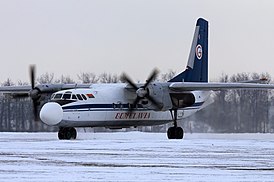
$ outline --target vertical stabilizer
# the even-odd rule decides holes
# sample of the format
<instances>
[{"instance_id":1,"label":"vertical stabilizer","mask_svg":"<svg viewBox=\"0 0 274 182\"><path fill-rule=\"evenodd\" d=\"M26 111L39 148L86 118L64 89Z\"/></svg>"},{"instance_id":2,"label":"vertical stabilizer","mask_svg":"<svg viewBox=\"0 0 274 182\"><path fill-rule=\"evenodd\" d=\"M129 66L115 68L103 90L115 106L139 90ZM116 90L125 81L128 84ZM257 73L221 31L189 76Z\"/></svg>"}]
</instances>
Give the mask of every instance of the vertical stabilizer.
<instances>
[{"instance_id":1,"label":"vertical stabilizer","mask_svg":"<svg viewBox=\"0 0 274 182\"><path fill-rule=\"evenodd\" d=\"M168 82L208 82L208 23L205 19L199 18L197 21L193 39L186 70L173 78Z\"/></svg>"}]
</instances>

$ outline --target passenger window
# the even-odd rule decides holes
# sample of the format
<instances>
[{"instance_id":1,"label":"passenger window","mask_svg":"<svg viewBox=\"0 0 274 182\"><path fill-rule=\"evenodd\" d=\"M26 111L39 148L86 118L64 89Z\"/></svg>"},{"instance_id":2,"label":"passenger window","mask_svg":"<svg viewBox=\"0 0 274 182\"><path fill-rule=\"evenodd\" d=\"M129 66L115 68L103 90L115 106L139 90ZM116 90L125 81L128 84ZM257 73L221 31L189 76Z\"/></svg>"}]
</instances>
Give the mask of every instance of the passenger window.
<instances>
[{"instance_id":1,"label":"passenger window","mask_svg":"<svg viewBox=\"0 0 274 182\"><path fill-rule=\"evenodd\" d=\"M71 94L64 94L62 99L66 100L71 98Z\"/></svg>"},{"instance_id":2,"label":"passenger window","mask_svg":"<svg viewBox=\"0 0 274 182\"><path fill-rule=\"evenodd\" d=\"M54 98L55 99L60 99L62 96L62 94L56 94Z\"/></svg>"},{"instance_id":3,"label":"passenger window","mask_svg":"<svg viewBox=\"0 0 274 182\"><path fill-rule=\"evenodd\" d=\"M72 98L73 100L77 100L76 94L75 96L73 93Z\"/></svg>"},{"instance_id":4,"label":"passenger window","mask_svg":"<svg viewBox=\"0 0 274 182\"><path fill-rule=\"evenodd\" d=\"M83 94L81 94L84 100L87 100L87 97Z\"/></svg>"},{"instance_id":5,"label":"passenger window","mask_svg":"<svg viewBox=\"0 0 274 182\"><path fill-rule=\"evenodd\" d=\"M123 104L119 101L118 103L117 101L116 108L123 108Z\"/></svg>"},{"instance_id":6,"label":"passenger window","mask_svg":"<svg viewBox=\"0 0 274 182\"><path fill-rule=\"evenodd\" d=\"M78 100L83 100L82 96L79 94L75 95L77 96Z\"/></svg>"}]
</instances>

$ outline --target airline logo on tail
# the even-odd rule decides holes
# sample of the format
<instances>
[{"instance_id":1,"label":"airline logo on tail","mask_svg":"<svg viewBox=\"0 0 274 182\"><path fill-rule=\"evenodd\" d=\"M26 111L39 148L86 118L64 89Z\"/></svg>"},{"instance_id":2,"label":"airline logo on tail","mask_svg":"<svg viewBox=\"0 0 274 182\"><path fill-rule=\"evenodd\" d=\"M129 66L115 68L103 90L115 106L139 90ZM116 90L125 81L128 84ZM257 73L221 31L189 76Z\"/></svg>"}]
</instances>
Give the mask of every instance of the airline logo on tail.
<instances>
[{"instance_id":1,"label":"airline logo on tail","mask_svg":"<svg viewBox=\"0 0 274 182\"><path fill-rule=\"evenodd\" d=\"M199 43L196 47L196 56L200 61L202 57L202 47Z\"/></svg>"}]
</instances>

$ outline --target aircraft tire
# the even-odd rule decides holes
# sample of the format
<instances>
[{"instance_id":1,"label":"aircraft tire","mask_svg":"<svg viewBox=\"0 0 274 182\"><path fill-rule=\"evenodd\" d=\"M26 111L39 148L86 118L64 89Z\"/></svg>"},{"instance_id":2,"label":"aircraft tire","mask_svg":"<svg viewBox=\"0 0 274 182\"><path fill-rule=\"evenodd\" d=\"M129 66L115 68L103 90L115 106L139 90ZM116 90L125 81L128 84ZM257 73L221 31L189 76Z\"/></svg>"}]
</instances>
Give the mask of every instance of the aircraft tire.
<instances>
[{"instance_id":1,"label":"aircraft tire","mask_svg":"<svg viewBox=\"0 0 274 182\"><path fill-rule=\"evenodd\" d=\"M69 139L76 139L77 135L77 132L75 128L71 127L69 130L69 131L71 134L71 138Z\"/></svg>"},{"instance_id":2,"label":"aircraft tire","mask_svg":"<svg viewBox=\"0 0 274 182\"><path fill-rule=\"evenodd\" d=\"M58 138L61 140L65 139L64 132L64 128L60 128L58 134Z\"/></svg>"},{"instance_id":3,"label":"aircraft tire","mask_svg":"<svg viewBox=\"0 0 274 182\"><path fill-rule=\"evenodd\" d=\"M61 140L67 140L76 139L77 135L76 129L72 127L67 127L69 128L60 128L58 134L58 138Z\"/></svg>"},{"instance_id":4,"label":"aircraft tire","mask_svg":"<svg viewBox=\"0 0 274 182\"><path fill-rule=\"evenodd\" d=\"M184 133L182 128L180 127L170 127L167 132L167 135L168 139L183 139L183 137Z\"/></svg>"},{"instance_id":5,"label":"aircraft tire","mask_svg":"<svg viewBox=\"0 0 274 182\"><path fill-rule=\"evenodd\" d=\"M167 135L168 139L175 139L175 127L170 127L169 129L168 127Z\"/></svg>"},{"instance_id":6,"label":"aircraft tire","mask_svg":"<svg viewBox=\"0 0 274 182\"><path fill-rule=\"evenodd\" d=\"M174 138L179 139L183 139L184 133L183 129L180 127L176 127L175 131L175 135L176 137Z\"/></svg>"}]
</instances>

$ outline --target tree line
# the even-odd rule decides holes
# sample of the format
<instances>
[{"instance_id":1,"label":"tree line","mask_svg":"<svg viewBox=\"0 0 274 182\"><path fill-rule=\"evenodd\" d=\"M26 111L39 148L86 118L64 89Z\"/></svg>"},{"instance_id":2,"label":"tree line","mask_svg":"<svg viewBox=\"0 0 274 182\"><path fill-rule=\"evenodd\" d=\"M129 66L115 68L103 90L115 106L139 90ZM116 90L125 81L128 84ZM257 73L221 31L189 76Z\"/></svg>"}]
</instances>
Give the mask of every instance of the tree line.
<instances>
[{"instance_id":1,"label":"tree line","mask_svg":"<svg viewBox=\"0 0 274 182\"><path fill-rule=\"evenodd\" d=\"M214 103L208 106L208 107L189 118L188 117L188 122L185 122L187 128L200 131L201 132L214 132L237 133L259 133L274 132L274 97L272 90L245 90L230 90L215 92L213 95L214 99ZM239 82L249 80L256 80L262 78L268 78L265 84L271 83L271 76L267 73L260 73L262 74L254 73L249 74L247 73L240 73L230 76L223 74L220 78L219 82Z\"/></svg>"},{"instance_id":2,"label":"tree line","mask_svg":"<svg viewBox=\"0 0 274 182\"><path fill-rule=\"evenodd\" d=\"M274 103L273 92L270 90L226 90L226 91L213 92L212 96L214 100L214 103L190 117L185 119L180 123L186 132L226 132L230 133L239 132L274 132L274 126L273 122L274 118ZM33 113L32 102L30 98L16 98L2 94L0 97L0 131L29 131L33 132L40 131L58 131L57 127L48 126L40 122L35 122ZM76 82L85 83L115 83L120 82L120 75L103 73L99 75L92 73L82 73L77 75L78 81ZM222 82L236 82L257 79L264 77L268 78L267 83L266 84L270 82L271 76L266 73L239 73L231 76L224 74L220 76L219 81ZM40 76L36 79L37 84L52 83L77 83L69 76L62 76L58 79L54 79L54 74L47 73ZM139 127L133 130L159 132L166 132L167 128L172 124L165 124L167 125L155 126ZM175 71L170 71L167 73L159 75L158 81L167 81L175 75ZM27 85L27 83L19 81L16 85L11 79L8 79L2 83L2 86L19 85ZM95 128L94 131L109 131L108 129L102 128ZM51 95L47 95L44 103Z\"/></svg>"}]
</instances>

